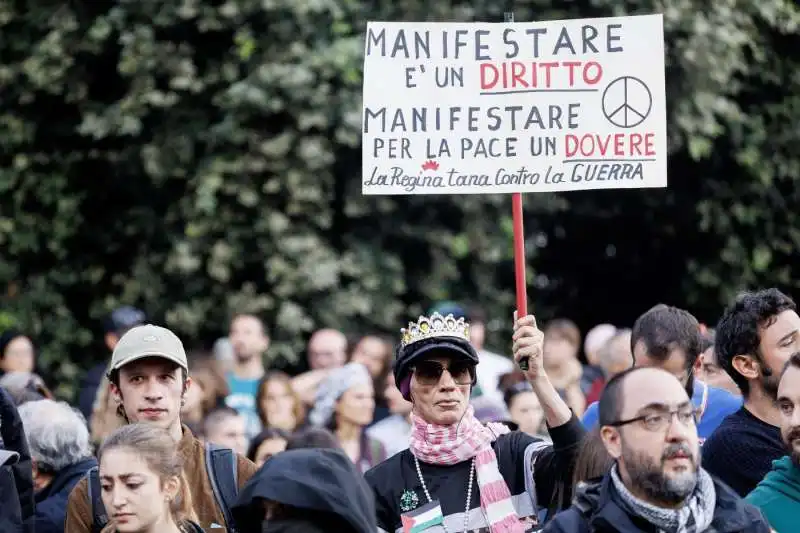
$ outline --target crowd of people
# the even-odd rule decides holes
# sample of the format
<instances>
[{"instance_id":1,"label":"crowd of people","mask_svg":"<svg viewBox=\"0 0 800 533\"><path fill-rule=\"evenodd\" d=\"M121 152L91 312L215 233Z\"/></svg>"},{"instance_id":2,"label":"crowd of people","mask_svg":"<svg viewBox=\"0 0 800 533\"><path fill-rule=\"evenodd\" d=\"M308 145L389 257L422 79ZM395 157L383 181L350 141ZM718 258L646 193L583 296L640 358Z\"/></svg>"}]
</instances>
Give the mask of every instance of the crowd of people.
<instances>
[{"instance_id":1,"label":"crowd of people","mask_svg":"<svg viewBox=\"0 0 800 533\"><path fill-rule=\"evenodd\" d=\"M539 327L533 315L515 319L509 357L484 348L486 317L479 309L444 301L391 337L369 335L354 339L332 328L315 331L306 345L307 370L292 375L266 366L270 335L259 317L242 312L231 320L228 333L209 353L188 351L171 330L148 322L145 312L128 306L115 309L104 326L109 358L84 374L76 407L57 399L36 372L35 339L14 329L0 335L0 532L90 533L297 532L557 532L750 533L799 531L800 513L800 316L792 299L775 288L742 294L726 309L714 330L701 324L686 310L660 304L645 312L629 327L601 323L583 335L572 321L557 318Z\"/></svg>"}]
</instances>

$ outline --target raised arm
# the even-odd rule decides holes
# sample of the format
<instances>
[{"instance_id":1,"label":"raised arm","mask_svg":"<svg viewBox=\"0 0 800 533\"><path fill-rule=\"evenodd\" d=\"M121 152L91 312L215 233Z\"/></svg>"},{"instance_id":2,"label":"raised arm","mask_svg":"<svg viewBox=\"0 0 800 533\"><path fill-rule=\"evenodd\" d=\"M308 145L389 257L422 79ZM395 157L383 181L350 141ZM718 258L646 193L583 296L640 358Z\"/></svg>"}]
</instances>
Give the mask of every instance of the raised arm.
<instances>
[{"instance_id":1,"label":"raised arm","mask_svg":"<svg viewBox=\"0 0 800 533\"><path fill-rule=\"evenodd\" d=\"M529 357L528 369L524 372L543 408L549 432L553 442L552 446L538 446L531 458L533 477L536 488L536 497L539 507L554 507L561 508L569 504L571 498L573 469L580 443L585 434L585 430L552 384L544 369L542 360L543 342L543 334L538 328L534 317L530 315L515 320L513 340L513 352L515 361L519 362L524 357Z\"/></svg>"}]
</instances>

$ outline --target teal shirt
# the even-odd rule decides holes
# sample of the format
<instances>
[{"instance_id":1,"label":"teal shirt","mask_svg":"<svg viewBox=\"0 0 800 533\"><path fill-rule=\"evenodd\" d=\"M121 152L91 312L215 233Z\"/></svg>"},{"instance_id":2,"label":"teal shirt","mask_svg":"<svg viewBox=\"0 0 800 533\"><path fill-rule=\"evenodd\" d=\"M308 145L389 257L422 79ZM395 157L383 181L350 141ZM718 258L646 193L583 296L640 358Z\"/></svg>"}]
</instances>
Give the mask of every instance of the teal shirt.
<instances>
[{"instance_id":1,"label":"teal shirt","mask_svg":"<svg viewBox=\"0 0 800 533\"><path fill-rule=\"evenodd\" d=\"M245 418L246 426L246 433L248 440L257 435L262 429L262 425L257 412L256 400L260 379L239 379L232 373L228 373L226 377L230 392L229 396L225 397L225 404L234 409Z\"/></svg>"},{"instance_id":2,"label":"teal shirt","mask_svg":"<svg viewBox=\"0 0 800 533\"><path fill-rule=\"evenodd\" d=\"M778 533L794 533L800 530L800 467L794 464L788 455L780 459L773 461L773 468L745 499L749 503L759 508L773 529Z\"/></svg>"}]
</instances>

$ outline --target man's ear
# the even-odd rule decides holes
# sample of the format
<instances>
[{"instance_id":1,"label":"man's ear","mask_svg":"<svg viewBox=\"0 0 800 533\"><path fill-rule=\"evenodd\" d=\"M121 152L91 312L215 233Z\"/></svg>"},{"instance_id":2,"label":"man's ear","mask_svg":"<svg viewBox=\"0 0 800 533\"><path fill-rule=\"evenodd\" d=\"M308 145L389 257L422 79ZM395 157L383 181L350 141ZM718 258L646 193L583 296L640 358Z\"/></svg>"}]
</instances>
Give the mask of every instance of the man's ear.
<instances>
[{"instance_id":1,"label":"man's ear","mask_svg":"<svg viewBox=\"0 0 800 533\"><path fill-rule=\"evenodd\" d=\"M193 382L192 378L187 375L184 385L182 395L186 396L185 395L189 389L193 386Z\"/></svg>"},{"instance_id":2,"label":"man's ear","mask_svg":"<svg viewBox=\"0 0 800 533\"><path fill-rule=\"evenodd\" d=\"M602 426L600 432L600 436L604 446L611 457L616 460L619 459L622 453L621 437L618 429L610 426Z\"/></svg>"},{"instance_id":3,"label":"man's ear","mask_svg":"<svg viewBox=\"0 0 800 533\"><path fill-rule=\"evenodd\" d=\"M732 360L732 365L735 370L748 380L757 379L761 376L761 366L759 362L755 360L755 358L749 355L735 355Z\"/></svg>"},{"instance_id":4,"label":"man's ear","mask_svg":"<svg viewBox=\"0 0 800 533\"><path fill-rule=\"evenodd\" d=\"M122 397L121 392L118 386L112 382L109 382L108 387L109 387L109 391L115 402L119 406L122 402Z\"/></svg>"}]
</instances>

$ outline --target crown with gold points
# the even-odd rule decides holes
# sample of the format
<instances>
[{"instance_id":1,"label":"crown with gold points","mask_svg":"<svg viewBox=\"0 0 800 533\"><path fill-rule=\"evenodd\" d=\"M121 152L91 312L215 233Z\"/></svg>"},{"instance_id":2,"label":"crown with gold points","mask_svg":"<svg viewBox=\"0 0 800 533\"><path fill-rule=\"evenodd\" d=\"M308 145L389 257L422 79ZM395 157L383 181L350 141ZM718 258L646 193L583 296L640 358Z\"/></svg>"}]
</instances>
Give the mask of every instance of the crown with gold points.
<instances>
[{"instance_id":1,"label":"crown with gold points","mask_svg":"<svg viewBox=\"0 0 800 533\"><path fill-rule=\"evenodd\" d=\"M444 316L435 311L430 317L420 316L417 322L409 322L408 328L401 328L401 349L425 339L438 338L456 338L470 342L469 325L463 317L456 319L452 313Z\"/></svg>"}]
</instances>

